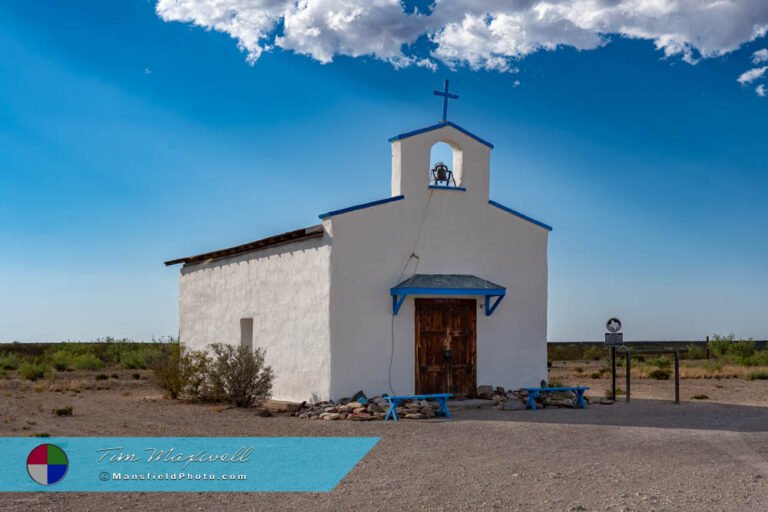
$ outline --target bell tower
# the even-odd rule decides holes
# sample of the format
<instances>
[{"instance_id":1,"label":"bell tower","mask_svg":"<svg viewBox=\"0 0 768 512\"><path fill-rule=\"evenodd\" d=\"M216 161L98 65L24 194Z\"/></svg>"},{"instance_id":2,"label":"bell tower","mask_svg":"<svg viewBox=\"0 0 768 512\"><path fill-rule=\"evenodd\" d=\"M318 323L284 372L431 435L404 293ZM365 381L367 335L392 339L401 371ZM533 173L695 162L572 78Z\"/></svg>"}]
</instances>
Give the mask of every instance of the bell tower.
<instances>
[{"instance_id":1,"label":"bell tower","mask_svg":"<svg viewBox=\"0 0 768 512\"><path fill-rule=\"evenodd\" d=\"M434 91L435 95L443 97L443 119L434 125L398 135L389 139L392 152L392 173L391 192L393 197L402 195L413 199L424 197L436 190L454 190L465 193L471 198L487 202L489 197L490 151L493 145L447 119L448 99L459 99L457 95L448 92L449 81L445 80L443 91ZM452 161L430 166L430 156L432 147L439 142L447 143L451 148L453 153Z\"/></svg>"}]
</instances>

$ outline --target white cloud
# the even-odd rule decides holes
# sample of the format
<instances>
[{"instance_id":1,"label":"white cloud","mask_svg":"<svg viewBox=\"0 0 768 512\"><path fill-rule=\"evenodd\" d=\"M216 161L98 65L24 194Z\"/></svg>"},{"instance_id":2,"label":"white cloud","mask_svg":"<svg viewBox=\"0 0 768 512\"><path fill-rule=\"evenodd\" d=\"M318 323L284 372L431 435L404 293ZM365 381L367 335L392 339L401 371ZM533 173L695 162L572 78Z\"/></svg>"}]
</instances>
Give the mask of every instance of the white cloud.
<instances>
[{"instance_id":1,"label":"white cloud","mask_svg":"<svg viewBox=\"0 0 768 512\"><path fill-rule=\"evenodd\" d=\"M754 52L752 62L756 65L764 62L768 62L768 48L762 49Z\"/></svg>"},{"instance_id":2,"label":"white cloud","mask_svg":"<svg viewBox=\"0 0 768 512\"><path fill-rule=\"evenodd\" d=\"M759 95L757 96L765 97L766 95L766 86L763 84L761 84L756 87L755 92Z\"/></svg>"},{"instance_id":3,"label":"white cloud","mask_svg":"<svg viewBox=\"0 0 768 512\"><path fill-rule=\"evenodd\" d=\"M331 62L335 56L369 56L389 62L398 67L417 65L434 69L438 60L451 67L459 66L507 72L516 70L516 62L527 55L542 50L551 51L563 46L589 51L610 43L610 35L651 41L667 57L679 57L692 64L702 59L726 54L768 33L768 0L436 0L431 13L406 12L399 0L158 0L156 10L161 19L189 23L228 34L236 40L250 62L254 62L265 52L277 47L303 54L324 63ZM411 45L424 35L435 45L429 55L414 52ZM768 49L755 52L753 59L768 59Z\"/></svg>"},{"instance_id":4,"label":"white cloud","mask_svg":"<svg viewBox=\"0 0 768 512\"><path fill-rule=\"evenodd\" d=\"M768 66L762 66L764 67L754 68L749 70L741 74L737 80L737 81L743 85L747 85L760 78L768 71Z\"/></svg>"}]
</instances>

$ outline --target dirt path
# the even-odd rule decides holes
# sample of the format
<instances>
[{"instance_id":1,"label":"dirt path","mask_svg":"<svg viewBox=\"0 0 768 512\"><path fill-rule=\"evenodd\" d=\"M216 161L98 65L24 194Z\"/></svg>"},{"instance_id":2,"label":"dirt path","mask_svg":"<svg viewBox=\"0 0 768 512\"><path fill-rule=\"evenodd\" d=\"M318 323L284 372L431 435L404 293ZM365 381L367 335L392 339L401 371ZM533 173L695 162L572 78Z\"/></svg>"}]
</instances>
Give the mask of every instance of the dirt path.
<instances>
[{"instance_id":1,"label":"dirt path","mask_svg":"<svg viewBox=\"0 0 768 512\"><path fill-rule=\"evenodd\" d=\"M0 503L1 510L123 511L148 510L315 510L341 511L376 510L615 510L764 511L768 502L768 407L691 401L676 406L667 401L636 399L630 405L592 406L586 410L554 409L503 412L491 409L457 411L453 420L402 421L398 423L311 421L285 417L259 418L252 411L151 399L158 392L146 381L121 380L109 390L84 390L77 394L0 388L0 435L25 436L44 431L52 435L233 436L381 436L383 441L329 494L6 494ZM54 417L49 411L65 402L74 406L74 417Z\"/></svg>"}]
</instances>

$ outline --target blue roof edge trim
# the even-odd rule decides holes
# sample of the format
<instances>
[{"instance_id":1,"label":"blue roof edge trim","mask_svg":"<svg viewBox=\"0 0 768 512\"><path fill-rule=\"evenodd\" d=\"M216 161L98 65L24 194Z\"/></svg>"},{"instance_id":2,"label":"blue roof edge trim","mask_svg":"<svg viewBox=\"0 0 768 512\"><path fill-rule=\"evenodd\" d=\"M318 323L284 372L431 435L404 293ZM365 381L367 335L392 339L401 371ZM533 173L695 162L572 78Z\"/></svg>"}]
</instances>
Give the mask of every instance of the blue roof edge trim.
<instances>
[{"instance_id":1,"label":"blue roof edge trim","mask_svg":"<svg viewBox=\"0 0 768 512\"><path fill-rule=\"evenodd\" d=\"M390 295L408 294L419 295L457 295L502 296L506 294L506 288L502 287L498 288L449 288L445 287L441 288L396 287L395 287L390 289Z\"/></svg>"},{"instance_id":2,"label":"blue roof edge trim","mask_svg":"<svg viewBox=\"0 0 768 512\"><path fill-rule=\"evenodd\" d=\"M510 208L503 205L493 200L489 200L489 204L498 208L506 212L514 215L522 219L532 223L551 232L553 229L552 227L544 223Z\"/></svg>"},{"instance_id":3,"label":"blue roof edge trim","mask_svg":"<svg viewBox=\"0 0 768 512\"><path fill-rule=\"evenodd\" d=\"M464 187L441 186L435 185L429 185L428 188L434 190L445 190L462 191L466 191L466 188Z\"/></svg>"},{"instance_id":4,"label":"blue roof edge trim","mask_svg":"<svg viewBox=\"0 0 768 512\"><path fill-rule=\"evenodd\" d=\"M398 140L402 140L416 135L449 126L476 140L492 149L494 148L493 144L472 133L450 121L445 121L431 126L400 134L393 137L389 138L389 142L393 142Z\"/></svg>"},{"instance_id":5,"label":"blue roof edge trim","mask_svg":"<svg viewBox=\"0 0 768 512\"><path fill-rule=\"evenodd\" d=\"M361 204L349 207L343 209L335 210L320 214L319 217L321 219L325 219L337 215L349 212L392 202L397 201L404 199L405 195L400 195L392 197Z\"/></svg>"}]
</instances>

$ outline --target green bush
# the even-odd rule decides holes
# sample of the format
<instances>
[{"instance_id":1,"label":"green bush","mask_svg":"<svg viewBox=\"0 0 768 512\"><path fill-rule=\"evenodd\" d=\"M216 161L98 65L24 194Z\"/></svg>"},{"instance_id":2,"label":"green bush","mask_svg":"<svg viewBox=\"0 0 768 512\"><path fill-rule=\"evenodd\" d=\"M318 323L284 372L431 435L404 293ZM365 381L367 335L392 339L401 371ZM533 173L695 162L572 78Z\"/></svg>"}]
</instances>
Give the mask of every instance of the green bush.
<instances>
[{"instance_id":1,"label":"green bush","mask_svg":"<svg viewBox=\"0 0 768 512\"><path fill-rule=\"evenodd\" d=\"M756 352L756 345L751 339L745 340L736 340L733 334L726 336L714 335L709 343L710 352L717 359L736 364L746 364Z\"/></svg>"},{"instance_id":2,"label":"green bush","mask_svg":"<svg viewBox=\"0 0 768 512\"><path fill-rule=\"evenodd\" d=\"M158 385L167 392L171 399L176 399L186 386L189 380L189 376L185 364L183 364L184 353L184 349L179 342L171 342L164 346L160 352L151 363Z\"/></svg>"},{"instance_id":3,"label":"green bush","mask_svg":"<svg viewBox=\"0 0 768 512\"><path fill-rule=\"evenodd\" d=\"M108 380L109 377L105 374L104 373L100 373L95 376L95 380L100 381Z\"/></svg>"},{"instance_id":4,"label":"green bush","mask_svg":"<svg viewBox=\"0 0 768 512\"><path fill-rule=\"evenodd\" d=\"M211 349L213 354L208 369L208 375L210 384L215 393L238 407L249 407L254 403L268 399L271 395L273 375L271 367L265 365L265 351L259 347L255 351L242 346L236 347L226 344L212 344Z\"/></svg>"},{"instance_id":5,"label":"green bush","mask_svg":"<svg viewBox=\"0 0 768 512\"><path fill-rule=\"evenodd\" d=\"M606 356L605 349L602 347L592 346L588 346L583 352L583 359L588 360L593 360L598 361Z\"/></svg>"},{"instance_id":6,"label":"green bush","mask_svg":"<svg viewBox=\"0 0 768 512\"><path fill-rule=\"evenodd\" d=\"M762 351L757 351L753 354L747 357L741 358L739 363L745 366L768 366L768 350L760 350Z\"/></svg>"},{"instance_id":7,"label":"green bush","mask_svg":"<svg viewBox=\"0 0 768 512\"><path fill-rule=\"evenodd\" d=\"M667 357L663 356L658 356L649 360L648 362L651 366L655 366L661 369L669 369L672 363Z\"/></svg>"},{"instance_id":8,"label":"green bush","mask_svg":"<svg viewBox=\"0 0 768 512\"><path fill-rule=\"evenodd\" d=\"M10 353L5 353L0 356L0 369L9 370L17 370L22 365L23 361L21 357L16 354Z\"/></svg>"},{"instance_id":9,"label":"green bush","mask_svg":"<svg viewBox=\"0 0 768 512\"><path fill-rule=\"evenodd\" d=\"M65 350L58 350L49 354L47 358L50 363L56 370L61 371L69 371L75 368L71 351Z\"/></svg>"},{"instance_id":10,"label":"green bush","mask_svg":"<svg viewBox=\"0 0 768 512\"><path fill-rule=\"evenodd\" d=\"M52 409L52 413L56 415L57 416L73 416L73 406L70 405L59 408Z\"/></svg>"},{"instance_id":11,"label":"green bush","mask_svg":"<svg viewBox=\"0 0 768 512\"><path fill-rule=\"evenodd\" d=\"M711 372L717 372L722 370L723 365L720 361L714 360L708 360L703 363L703 368Z\"/></svg>"},{"instance_id":12,"label":"green bush","mask_svg":"<svg viewBox=\"0 0 768 512\"><path fill-rule=\"evenodd\" d=\"M43 377L48 369L48 366L40 363L24 362L19 368L19 372L22 377L28 380L35 381L38 379Z\"/></svg>"},{"instance_id":13,"label":"green bush","mask_svg":"<svg viewBox=\"0 0 768 512\"><path fill-rule=\"evenodd\" d=\"M93 354L88 353L84 353L73 358L72 363L75 368L81 370L98 370L102 369L106 365L103 361Z\"/></svg>"},{"instance_id":14,"label":"green bush","mask_svg":"<svg viewBox=\"0 0 768 512\"><path fill-rule=\"evenodd\" d=\"M707 348L705 344L695 343L697 344L689 344L687 347L687 353L683 353L687 359L707 359Z\"/></svg>"},{"instance_id":15,"label":"green bush","mask_svg":"<svg viewBox=\"0 0 768 512\"><path fill-rule=\"evenodd\" d=\"M658 380L668 380L671 376L671 371L668 369L664 369L658 368L651 371L648 375L649 377Z\"/></svg>"},{"instance_id":16,"label":"green bush","mask_svg":"<svg viewBox=\"0 0 768 512\"><path fill-rule=\"evenodd\" d=\"M749 381L760 380L768 380L768 372L764 371L752 371L754 372L749 372L745 377L745 379Z\"/></svg>"}]
</instances>

